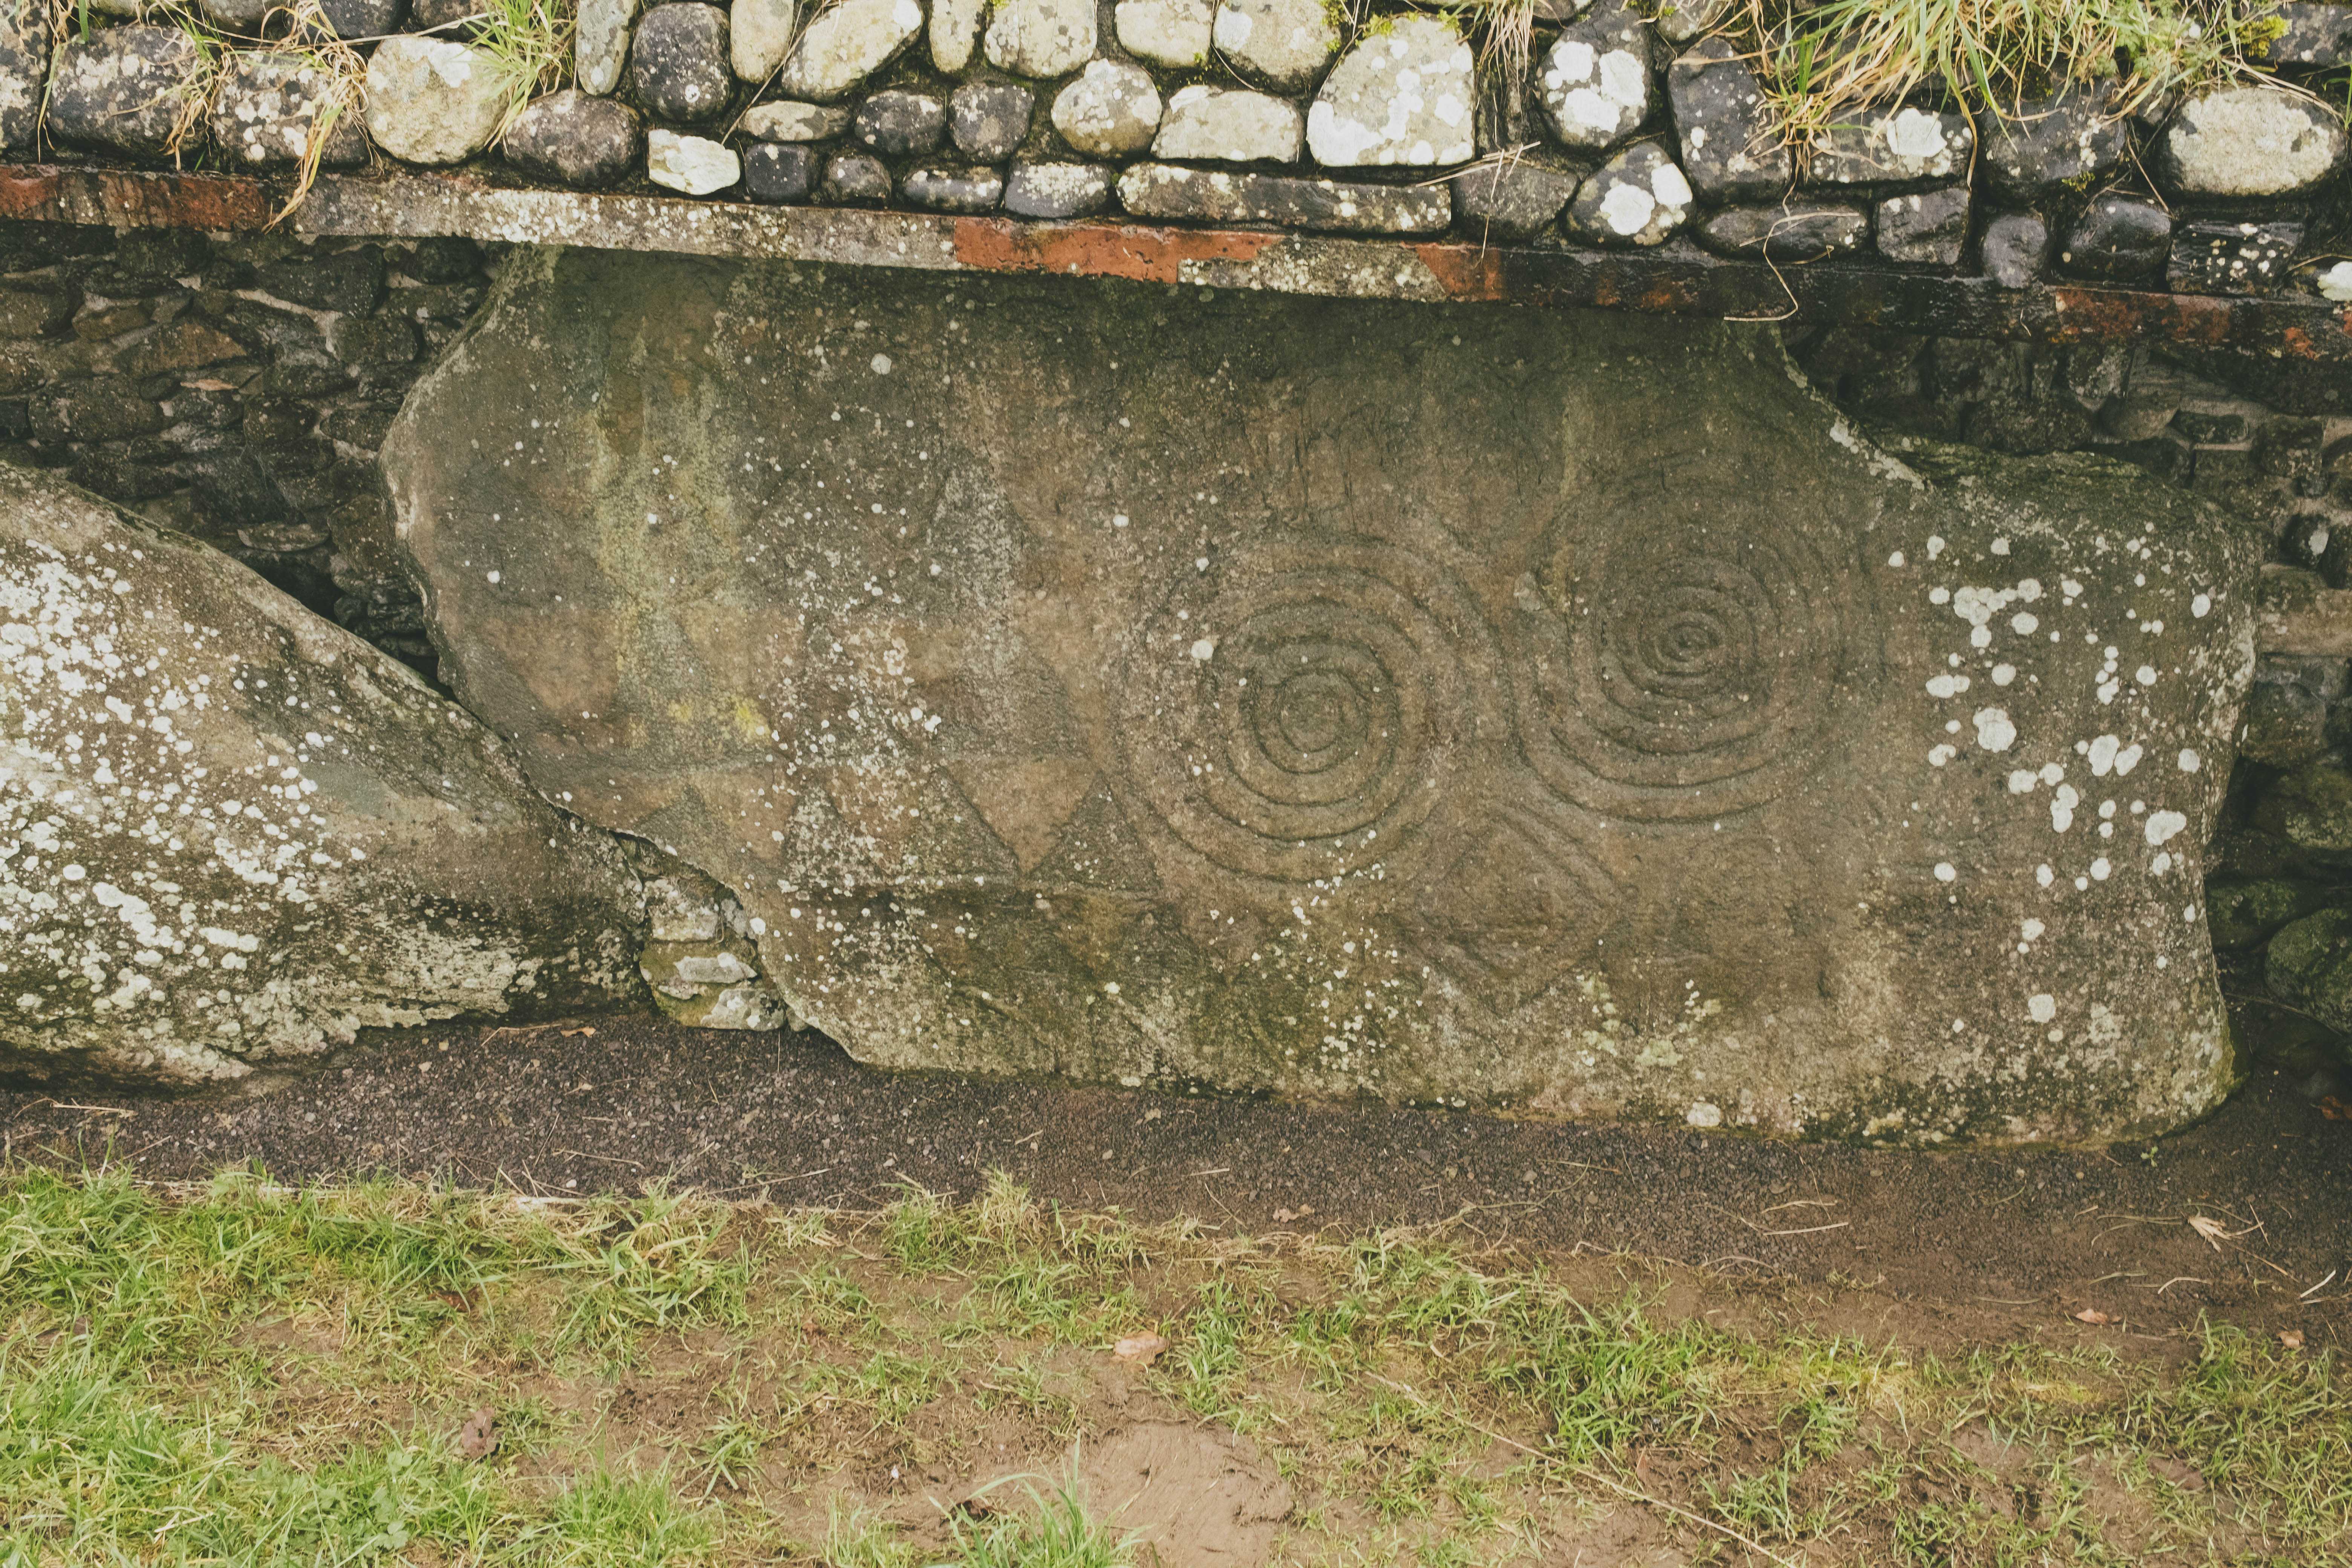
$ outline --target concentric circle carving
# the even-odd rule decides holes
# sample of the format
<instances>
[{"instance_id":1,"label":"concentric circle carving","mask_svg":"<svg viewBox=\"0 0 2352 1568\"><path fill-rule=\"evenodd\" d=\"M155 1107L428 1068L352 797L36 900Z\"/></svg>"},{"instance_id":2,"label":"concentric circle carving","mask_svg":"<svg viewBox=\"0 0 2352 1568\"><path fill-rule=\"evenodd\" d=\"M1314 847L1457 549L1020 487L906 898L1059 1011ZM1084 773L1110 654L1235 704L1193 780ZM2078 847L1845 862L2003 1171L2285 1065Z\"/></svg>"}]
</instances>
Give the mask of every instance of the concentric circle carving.
<instances>
[{"instance_id":1,"label":"concentric circle carving","mask_svg":"<svg viewBox=\"0 0 2352 1568\"><path fill-rule=\"evenodd\" d=\"M1593 810L1630 819L1670 821L1719 816L1768 804L1820 765L1860 669L1875 660L1874 632L1852 562L1817 546L1802 527L1744 502L1715 506L1646 497L1641 510L1556 528L1517 630L1526 645L1513 669L1521 745L1535 770L1558 795Z\"/></svg>"},{"instance_id":2,"label":"concentric circle carving","mask_svg":"<svg viewBox=\"0 0 2352 1568\"><path fill-rule=\"evenodd\" d=\"M1123 741L1135 785L1170 831L1205 859L1232 871L1296 883L1393 860L1411 847L1414 829L1440 802L1482 719L1496 723L1493 643L1466 593L1435 564L1391 544L1304 542L1257 545L1220 567L1215 577L1173 597L1143 630L1140 656L1124 686Z\"/></svg>"}]
</instances>

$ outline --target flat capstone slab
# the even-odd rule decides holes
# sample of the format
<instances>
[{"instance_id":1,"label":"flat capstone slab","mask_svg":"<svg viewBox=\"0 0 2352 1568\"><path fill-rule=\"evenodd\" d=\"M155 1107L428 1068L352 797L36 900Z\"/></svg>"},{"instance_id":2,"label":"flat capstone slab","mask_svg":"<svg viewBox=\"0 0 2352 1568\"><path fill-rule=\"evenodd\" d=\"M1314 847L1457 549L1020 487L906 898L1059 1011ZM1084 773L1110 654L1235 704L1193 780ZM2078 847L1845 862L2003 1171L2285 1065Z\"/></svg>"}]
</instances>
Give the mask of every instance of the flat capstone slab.
<instances>
[{"instance_id":1,"label":"flat capstone slab","mask_svg":"<svg viewBox=\"0 0 2352 1568\"><path fill-rule=\"evenodd\" d=\"M857 1058L893 1067L1352 1095L1882 1138L2107 1138L2179 1123L2218 1104L2234 1068L2202 913L2201 868L2248 676L2260 531L2124 465L1873 447L1801 385L1762 330L1579 313L1487 312L1042 279L938 279L583 251L518 251L485 319L413 393L385 446L384 470L450 679L563 808L672 848L740 899L771 982Z\"/></svg>"}]
</instances>

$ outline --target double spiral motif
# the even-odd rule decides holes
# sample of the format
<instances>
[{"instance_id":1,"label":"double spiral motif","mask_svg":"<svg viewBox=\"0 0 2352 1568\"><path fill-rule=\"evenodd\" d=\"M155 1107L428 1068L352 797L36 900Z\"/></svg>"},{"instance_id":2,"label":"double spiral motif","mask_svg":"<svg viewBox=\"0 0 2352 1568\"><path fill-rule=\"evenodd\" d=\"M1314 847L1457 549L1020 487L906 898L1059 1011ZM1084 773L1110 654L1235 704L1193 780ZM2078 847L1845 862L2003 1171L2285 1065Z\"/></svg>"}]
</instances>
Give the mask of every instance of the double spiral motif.
<instances>
[{"instance_id":1,"label":"double spiral motif","mask_svg":"<svg viewBox=\"0 0 2352 1568\"><path fill-rule=\"evenodd\" d=\"M1252 548L1166 605L1144 629L1141 654L1125 687L1124 736L1131 776L1172 834L1208 860L1229 870L1286 881L1309 881L1396 859L1413 848L1413 829L1437 806L1482 720L1493 722L1500 703L1489 689L1496 656L1469 595L1441 569L1404 548L1379 543L1277 542Z\"/></svg>"},{"instance_id":2,"label":"double spiral motif","mask_svg":"<svg viewBox=\"0 0 2352 1568\"><path fill-rule=\"evenodd\" d=\"M1739 502L1662 515L1654 497L1635 515L1565 523L1556 530L1538 574L1540 609L1518 618L1524 648L1514 663L1517 717L1524 753L1550 789L1584 807L1625 819L1670 821L1719 816L1769 803L1817 766L1871 647L1853 591L1853 565L1817 548L1801 529Z\"/></svg>"}]
</instances>

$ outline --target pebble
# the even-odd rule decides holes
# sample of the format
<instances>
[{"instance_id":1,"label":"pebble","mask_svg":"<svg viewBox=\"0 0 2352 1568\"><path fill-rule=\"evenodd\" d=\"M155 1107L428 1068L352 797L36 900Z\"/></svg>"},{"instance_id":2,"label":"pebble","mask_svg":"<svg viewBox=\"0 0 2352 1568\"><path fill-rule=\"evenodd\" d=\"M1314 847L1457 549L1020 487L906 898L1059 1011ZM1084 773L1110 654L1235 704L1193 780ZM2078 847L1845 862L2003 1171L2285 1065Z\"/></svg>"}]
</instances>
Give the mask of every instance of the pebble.
<instances>
[{"instance_id":1,"label":"pebble","mask_svg":"<svg viewBox=\"0 0 2352 1568\"><path fill-rule=\"evenodd\" d=\"M1895 195L1879 202L1874 215L1878 250L1892 261L1907 264L1950 268L1958 265L1969 227L1970 193L1966 185L1955 185L1925 192Z\"/></svg>"},{"instance_id":2,"label":"pebble","mask_svg":"<svg viewBox=\"0 0 2352 1568\"><path fill-rule=\"evenodd\" d=\"M1206 64L1213 41L1215 9L1210 0L1120 0L1114 10L1115 28L1120 47L1140 59L1173 69L1197 68Z\"/></svg>"},{"instance_id":3,"label":"pebble","mask_svg":"<svg viewBox=\"0 0 2352 1568\"><path fill-rule=\"evenodd\" d=\"M100 146L140 156L163 153L201 70L202 56L193 37L177 27L132 25L96 29L84 37L68 33L57 56L47 110L48 131L62 141Z\"/></svg>"},{"instance_id":4,"label":"pebble","mask_svg":"<svg viewBox=\"0 0 2352 1568\"><path fill-rule=\"evenodd\" d=\"M1284 92L1300 92L1315 86L1339 48L1342 36L1332 8L1321 0L1223 0L1213 25L1213 41L1218 54L1250 81Z\"/></svg>"},{"instance_id":5,"label":"pebble","mask_svg":"<svg viewBox=\"0 0 2352 1568\"><path fill-rule=\"evenodd\" d=\"M1301 112L1294 101L1254 89L1214 87L1197 83L1178 89L1170 99L1151 150L1154 157L1181 161L1291 163L1297 159L1305 132Z\"/></svg>"},{"instance_id":6,"label":"pebble","mask_svg":"<svg viewBox=\"0 0 2352 1568\"><path fill-rule=\"evenodd\" d=\"M1472 49L1453 19L1409 14L1396 18L1386 29L1361 37L1331 70L1307 114L1307 142L1316 162L1327 167L1426 166L1464 162L1475 155L1472 109L1476 96Z\"/></svg>"},{"instance_id":7,"label":"pebble","mask_svg":"<svg viewBox=\"0 0 2352 1568\"><path fill-rule=\"evenodd\" d=\"M921 155L937 148L945 135L948 110L940 100L929 94L905 89L894 89L874 93L858 105L851 119L851 138L870 150L885 156Z\"/></svg>"},{"instance_id":8,"label":"pebble","mask_svg":"<svg viewBox=\"0 0 2352 1568\"><path fill-rule=\"evenodd\" d=\"M893 184L887 168L877 159L864 153L841 153L827 159L822 190L827 200L855 205L877 205L889 199Z\"/></svg>"},{"instance_id":9,"label":"pebble","mask_svg":"<svg viewBox=\"0 0 2352 1568\"><path fill-rule=\"evenodd\" d=\"M2165 130L2158 144L2158 174L2168 184L2186 195L2218 197L2251 197L2296 195L2314 190L2344 167L2352 140L2347 138L2339 107L2325 106L2274 86L2228 88L2183 103Z\"/></svg>"},{"instance_id":10,"label":"pebble","mask_svg":"<svg viewBox=\"0 0 2352 1568\"><path fill-rule=\"evenodd\" d=\"M569 89L538 99L520 114L500 142L505 159L524 172L577 187L601 187L618 182L635 166L643 136L635 111L614 100Z\"/></svg>"},{"instance_id":11,"label":"pebble","mask_svg":"<svg viewBox=\"0 0 2352 1568\"><path fill-rule=\"evenodd\" d=\"M1765 100L1761 83L1725 38L1707 38L1674 61L1666 73L1667 95L1685 175L1697 195L1715 204L1779 199L1787 194L1792 180L1791 156L1782 141L1780 122Z\"/></svg>"},{"instance_id":12,"label":"pebble","mask_svg":"<svg viewBox=\"0 0 2352 1568\"><path fill-rule=\"evenodd\" d=\"M807 145L791 142L759 142L741 150L742 183L746 195L755 201L769 204L806 202L816 184L822 155Z\"/></svg>"},{"instance_id":13,"label":"pebble","mask_svg":"<svg viewBox=\"0 0 2352 1568\"><path fill-rule=\"evenodd\" d=\"M1581 182L1581 173L1531 153L1514 159L1481 163L1453 176L1454 206L1467 230L1482 238L1518 240L1532 238L1552 226Z\"/></svg>"},{"instance_id":14,"label":"pebble","mask_svg":"<svg viewBox=\"0 0 2352 1568\"><path fill-rule=\"evenodd\" d=\"M633 26L639 6L639 0L578 0L574 34L574 69L579 89L594 96L609 95L617 89L629 54Z\"/></svg>"},{"instance_id":15,"label":"pebble","mask_svg":"<svg viewBox=\"0 0 2352 1568\"><path fill-rule=\"evenodd\" d=\"M1048 162L1014 163L1002 200L1005 210L1017 216L1035 219L1070 219L1092 216L1107 205L1111 189L1110 171L1099 164Z\"/></svg>"},{"instance_id":16,"label":"pebble","mask_svg":"<svg viewBox=\"0 0 2352 1568\"><path fill-rule=\"evenodd\" d=\"M919 0L841 0L809 22L788 55L778 81L778 90L787 97L829 102L840 98L901 52L922 30L925 16Z\"/></svg>"},{"instance_id":17,"label":"pebble","mask_svg":"<svg viewBox=\"0 0 2352 1568\"><path fill-rule=\"evenodd\" d=\"M762 83L778 70L795 36L798 20L797 0L731 0L729 15L730 61L734 76L747 82Z\"/></svg>"},{"instance_id":18,"label":"pebble","mask_svg":"<svg viewBox=\"0 0 2352 1568\"><path fill-rule=\"evenodd\" d=\"M1759 257L1780 263L1803 263L1859 250L1869 239L1869 215L1855 206L1791 199L1775 205L1732 207L1712 214L1699 226L1696 237L1704 247L1726 256L1752 260Z\"/></svg>"},{"instance_id":19,"label":"pebble","mask_svg":"<svg viewBox=\"0 0 2352 1568\"><path fill-rule=\"evenodd\" d=\"M965 155L982 163L997 163L1011 158L1027 137L1034 112L1034 96L1029 89L1008 83L972 82L958 89L949 104L949 127L954 143Z\"/></svg>"},{"instance_id":20,"label":"pebble","mask_svg":"<svg viewBox=\"0 0 2352 1568\"><path fill-rule=\"evenodd\" d=\"M1054 128L1077 152L1114 157L1139 153L1150 146L1163 108L1153 78L1139 67L1106 59L1089 60L1083 74L1059 91L1049 111Z\"/></svg>"},{"instance_id":21,"label":"pebble","mask_svg":"<svg viewBox=\"0 0 2352 1568\"><path fill-rule=\"evenodd\" d=\"M248 169L296 163L305 158L314 123L334 87L328 72L304 57L267 51L233 51L227 56L210 110L210 127L214 144L231 165ZM322 168L350 167L365 163L367 149L355 93L331 125L319 163Z\"/></svg>"},{"instance_id":22,"label":"pebble","mask_svg":"<svg viewBox=\"0 0 2352 1568\"><path fill-rule=\"evenodd\" d=\"M2305 225L2294 222L2184 222L2174 232L2167 270L2167 285L2178 292L2253 294L2272 290L2284 278L2305 237Z\"/></svg>"},{"instance_id":23,"label":"pebble","mask_svg":"<svg viewBox=\"0 0 2352 1568\"><path fill-rule=\"evenodd\" d=\"M1975 136L1966 118L1955 112L1928 111L1907 104L1890 110L1865 110L1822 133L1816 141L1806 180L1814 185L1846 185L1920 182L1967 176Z\"/></svg>"},{"instance_id":24,"label":"pebble","mask_svg":"<svg viewBox=\"0 0 2352 1568\"><path fill-rule=\"evenodd\" d=\"M2149 281L2165 265L2170 250L2171 216L2152 201L2109 194L2096 198L2088 205L2069 232L2058 260L2061 268L2074 275L2118 282Z\"/></svg>"},{"instance_id":25,"label":"pebble","mask_svg":"<svg viewBox=\"0 0 2352 1568\"><path fill-rule=\"evenodd\" d=\"M656 128L647 134L647 177L652 183L690 195L707 195L738 184L741 174L741 160L736 153L717 141Z\"/></svg>"},{"instance_id":26,"label":"pebble","mask_svg":"<svg viewBox=\"0 0 2352 1568\"><path fill-rule=\"evenodd\" d=\"M842 133L848 128L852 111L847 106L814 104L787 100L756 104L743 114L740 127L743 133L757 140L779 142L809 142L828 140Z\"/></svg>"},{"instance_id":27,"label":"pebble","mask_svg":"<svg viewBox=\"0 0 2352 1568\"><path fill-rule=\"evenodd\" d=\"M2130 149L2130 122L2111 113L2105 87L2070 83L2049 95L2002 107L2001 113L1985 115L1982 162L1990 187L2003 195L2034 199L2066 184L2099 178L2120 164Z\"/></svg>"},{"instance_id":28,"label":"pebble","mask_svg":"<svg viewBox=\"0 0 2352 1568\"><path fill-rule=\"evenodd\" d=\"M978 214L995 210L1004 192L1005 178L994 169L919 167L910 170L900 185L901 195L908 205L923 209L961 214Z\"/></svg>"},{"instance_id":29,"label":"pebble","mask_svg":"<svg viewBox=\"0 0 2352 1568\"><path fill-rule=\"evenodd\" d=\"M708 121L727 108L735 81L729 62L729 22L725 12L698 0L677 0L655 6L637 26L632 48L630 77L634 92L649 114L658 119L689 124Z\"/></svg>"},{"instance_id":30,"label":"pebble","mask_svg":"<svg viewBox=\"0 0 2352 1568\"><path fill-rule=\"evenodd\" d=\"M494 55L474 46L417 36L400 36L378 44L370 58L366 76L366 128L376 144L391 155L421 164L442 165L457 163L484 149L496 132L509 102L506 79Z\"/></svg>"},{"instance_id":31,"label":"pebble","mask_svg":"<svg viewBox=\"0 0 2352 1568\"><path fill-rule=\"evenodd\" d=\"M1649 23L1620 0L1601 0L1565 27L1543 56L1536 81L1540 102L1556 137L1569 148L1596 153L1612 147L1635 132L1649 117L1653 102L1651 63L1654 43Z\"/></svg>"},{"instance_id":32,"label":"pebble","mask_svg":"<svg viewBox=\"0 0 2352 1568\"><path fill-rule=\"evenodd\" d=\"M1095 54L1098 36L1096 0L1000 0L983 35L983 53L990 64L1013 74L1039 79L1056 78L1075 70Z\"/></svg>"}]
</instances>

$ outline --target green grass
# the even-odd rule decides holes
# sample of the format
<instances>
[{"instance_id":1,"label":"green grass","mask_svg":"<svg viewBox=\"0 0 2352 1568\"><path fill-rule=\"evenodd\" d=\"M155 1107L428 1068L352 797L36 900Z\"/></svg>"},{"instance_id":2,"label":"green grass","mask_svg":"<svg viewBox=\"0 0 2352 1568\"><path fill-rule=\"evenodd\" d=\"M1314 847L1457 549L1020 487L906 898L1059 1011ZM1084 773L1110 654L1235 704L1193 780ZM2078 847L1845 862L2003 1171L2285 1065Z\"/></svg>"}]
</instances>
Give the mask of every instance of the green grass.
<instances>
[{"instance_id":1,"label":"green grass","mask_svg":"<svg viewBox=\"0 0 2352 1568\"><path fill-rule=\"evenodd\" d=\"M548 1201L394 1183L293 1189L245 1171L185 1189L21 1166L0 1171L0 1564L831 1564L835 1568L1124 1568L1145 1560L1124 1513L1118 1436L1139 1422L1212 1435L1217 1483L1281 1493L1264 1542L1276 1563L1500 1564L1572 1561L1587 1531L1630 1511L1689 1562L1822 1564L2306 1563L2352 1560L2352 1382L2328 1350L2296 1351L2221 1322L2139 1357L2054 1325L2048 1343L1878 1342L1812 1328L1805 1300L1630 1260L1556 1259L1484 1250L1436 1233L1254 1240L1043 1208L1002 1178L969 1206L915 1191L872 1215L732 1206L676 1193ZM1112 1342L1152 1330L1170 1342L1150 1367L1118 1362ZM493 1412L499 1442L486 1457L458 1441L469 1412ZM1216 1506L1216 1487L1190 1483L1181 1513Z\"/></svg>"}]
</instances>

